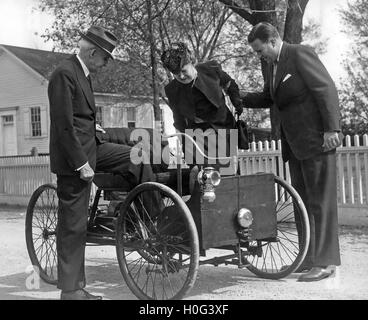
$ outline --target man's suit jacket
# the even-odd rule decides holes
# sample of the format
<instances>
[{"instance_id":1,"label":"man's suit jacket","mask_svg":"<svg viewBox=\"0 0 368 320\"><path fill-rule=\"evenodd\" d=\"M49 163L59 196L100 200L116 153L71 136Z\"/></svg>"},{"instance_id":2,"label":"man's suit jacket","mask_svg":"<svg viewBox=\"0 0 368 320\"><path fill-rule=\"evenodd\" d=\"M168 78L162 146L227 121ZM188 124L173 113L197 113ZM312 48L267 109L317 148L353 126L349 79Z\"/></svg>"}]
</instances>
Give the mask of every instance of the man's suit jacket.
<instances>
[{"instance_id":1,"label":"man's suit jacket","mask_svg":"<svg viewBox=\"0 0 368 320\"><path fill-rule=\"evenodd\" d=\"M234 106L240 106L241 104L239 89L236 83L227 73L223 71L220 65L214 61L210 61L196 66L198 73L194 86L201 91L217 110L207 116L204 120L210 124L214 129L225 128L235 128L235 121L232 115L228 115L229 111L226 105L223 93L223 89L227 92ZM169 101L169 105L173 112L174 124L175 128L182 132L186 129L195 127L195 119L196 111L193 104L191 104L186 91L181 89L184 86L175 79L165 87L166 95Z\"/></svg>"},{"instance_id":2,"label":"man's suit jacket","mask_svg":"<svg viewBox=\"0 0 368 320\"><path fill-rule=\"evenodd\" d=\"M96 109L92 89L76 56L72 56L60 64L51 76L48 88L48 92L50 107L50 157L51 171L59 175L70 175L75 174L77 169L84 165L88 161L93 170L95 168L96 160L95 115Z\"/></svg>"},{"instance_id":3,"label":"man's suit jacket","mask_svg":"<svg viewBox=\"0 0 368 320\"><path fill-rule=\"evenodd\" d=\"M258 108L263 108L275 105L279 111L281 122L283 160L287 161L290 157L290 148L298 160L305 160L323 152L324 132L340 131L340 118L338 94L333 81L328 72L314 51L307 46L284 43L277 66L274 89L272 84L273 64L268 66L265 76L265 85L263 93L248 93L243 99L243 107Z\"/></svg>"}]
</instances>

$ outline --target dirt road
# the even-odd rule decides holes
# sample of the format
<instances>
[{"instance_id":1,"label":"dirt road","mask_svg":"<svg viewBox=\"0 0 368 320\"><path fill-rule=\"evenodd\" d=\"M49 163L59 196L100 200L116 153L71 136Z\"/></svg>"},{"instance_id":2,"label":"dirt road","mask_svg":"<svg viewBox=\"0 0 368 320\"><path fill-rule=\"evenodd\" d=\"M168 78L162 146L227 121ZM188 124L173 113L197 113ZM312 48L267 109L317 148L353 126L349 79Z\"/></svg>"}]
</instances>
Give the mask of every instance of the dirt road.
<instances>
[{"instance_id":1,"label":"dirt road","mask_svg":"<svg viewBox=\"0 0 368 320\"><path fill-rule=\"evenodd\" d=\"M276 281L262 279L258 278L247 270L229 266L200 266L198 274L198 278L193 289L186 299L197 300L302 300L345 300L368 299L368 228L341 227L340 238L342 261L342 266L337 269L336 277L312 283L297 283L298 274L293 274L284 279ZM0 300L33 299L59 299L59 291L53 286L41 282L39 289L30 276L32 272L26 248L24 232L24 213L20 210L2 210L0 214ZM98 247L87 247L86 254L86 270L88 286L87 287L90 291L104 296L104 299L119 300L136 300L136 297L132 294L121 276L115 255L115 247ZM211 251L210 255L217 252Z\"/></svg>"}]
</instances>

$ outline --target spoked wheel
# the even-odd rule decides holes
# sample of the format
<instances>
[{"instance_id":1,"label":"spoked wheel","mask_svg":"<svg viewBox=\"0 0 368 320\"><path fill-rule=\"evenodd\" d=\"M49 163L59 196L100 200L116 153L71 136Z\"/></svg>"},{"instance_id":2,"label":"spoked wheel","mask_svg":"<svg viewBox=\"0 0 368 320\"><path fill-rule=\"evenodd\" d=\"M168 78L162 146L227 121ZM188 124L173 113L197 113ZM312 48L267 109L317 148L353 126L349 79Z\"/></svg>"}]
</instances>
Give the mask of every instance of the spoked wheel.
<instances>
[{"instance_id":1,"label":"spoked wheel","mask_svg":"<svg viewBox=\"0 0 368 320\"><path fill-rule=\"evenodd\" d=\"M247 267L251 272L263 278L274 279L279 279L285 277L296 270L301 264L306 256L309 244L310 234L309 221L306 209L301 198L294 188L286 182L275 176L275 192L277 223L277 237L272 239L253 241L248 244L248 250L250 254L247 258L249 264Z\"/></svg>"},{"instance_id":2,"label":"spoked wheel","mask_svg":"<svg viewBox=\"0 0 368 320\"><path fill-rule=\"evenodd\" d=\"M116 228L116 248L119 265L125 281L134 294L140 299L153 299L158 300L181 299L188 293L195 283L199 262L199 243L197 229L189 209L180 196L167 186L152 182L148 182L140 185L131 191L121 209Z\"/></svg>"},{"instance_id":3,"label":"spoked wheel","mask_svg":"<svg viewBox=\"0 0 368 320\"><path fill-rule=\"evenodd\" d=\"M58 210L58 199L56 191L56 186L52 184L45 184L36 189L32 195L27 208L25 231L27 249L32 265L38 270L36 270L44 281L50 284L57 284L57 262L56 239L57 214Z\"/></svg>"}]
</instances>

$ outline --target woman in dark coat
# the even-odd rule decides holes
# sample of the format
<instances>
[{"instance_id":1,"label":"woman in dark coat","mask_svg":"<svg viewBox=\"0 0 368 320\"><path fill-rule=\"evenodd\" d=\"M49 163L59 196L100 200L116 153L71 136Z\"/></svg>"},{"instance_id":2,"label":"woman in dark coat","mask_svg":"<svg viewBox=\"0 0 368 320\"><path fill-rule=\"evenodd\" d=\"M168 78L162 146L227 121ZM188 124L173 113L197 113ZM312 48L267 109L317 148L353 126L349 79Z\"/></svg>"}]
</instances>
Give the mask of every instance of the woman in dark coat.
<instances>
[{"instance_id":1,"label":"woman in dark coat","mask_svg":"<svg viewBox=\"0 0 368 320\"><path fill-rule=\"evenodd\" d=\"M205 136L209 136L214 135L218 138L220 129L227 129L221 131L226 133L226 145L220 144L219 139L211 150L211 143L204 142L203 148L209 156L217 155L218 156L225 155L225 149L228 156L229 152L230 134L230 129L236 129L236 120L226 104L224 92L228 95L235 109L237 114L241 114L243 110L238 86L234 80L226 73L216 61L209 61L204 63L196 64L193 56L190 51L184 43L179 43L174 45L169 49L163 52L161 59L164 67L173 74L174 79L165 87L165 92L168 99L169 105L173 113L174 123L174 127L179 131L193 136L193 130L199 129L203 130ZM191 159L186 155L186 160L189 165ZM194 161L199 164L198 157ZM196 136L198 142L198 133Z\"/></svg>"}]
</instances>

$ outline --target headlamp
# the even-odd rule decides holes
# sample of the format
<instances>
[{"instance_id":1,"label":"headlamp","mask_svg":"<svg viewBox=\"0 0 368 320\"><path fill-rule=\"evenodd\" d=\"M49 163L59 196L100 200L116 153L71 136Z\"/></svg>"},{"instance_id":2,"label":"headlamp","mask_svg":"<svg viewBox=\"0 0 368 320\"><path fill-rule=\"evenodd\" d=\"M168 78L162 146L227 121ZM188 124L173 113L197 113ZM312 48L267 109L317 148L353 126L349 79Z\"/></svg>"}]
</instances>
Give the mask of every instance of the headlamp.
<instances>
[{"instance_id":1,"label":"headlamp","mask_svg":"<svg viewBox=\"0 0 368 320\"><path fill-rule=\"evenodd\" d=\"M216 197L215 192L215 188L219 185L221 181L221 177L220 173L213 168L211 167L207 167L200 171L197 178L198 182L201 186L203 199L210 201L208 202L212 202L214 201Z\"/></svg>"},{"instance_id":2,"label":"headlamp","mask_svg":"<svg viewBox=\"0 0 368 320\"><path fill-rule=\"evenodd\" d=\"M249 209L245 208L241 208L238 213L237 216L237 221L242 228L248 228L252 225L253 221L253 215L252 213Z\"/></svg>"}]
</instances>

